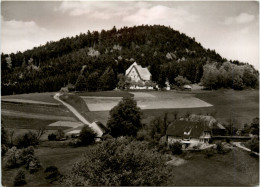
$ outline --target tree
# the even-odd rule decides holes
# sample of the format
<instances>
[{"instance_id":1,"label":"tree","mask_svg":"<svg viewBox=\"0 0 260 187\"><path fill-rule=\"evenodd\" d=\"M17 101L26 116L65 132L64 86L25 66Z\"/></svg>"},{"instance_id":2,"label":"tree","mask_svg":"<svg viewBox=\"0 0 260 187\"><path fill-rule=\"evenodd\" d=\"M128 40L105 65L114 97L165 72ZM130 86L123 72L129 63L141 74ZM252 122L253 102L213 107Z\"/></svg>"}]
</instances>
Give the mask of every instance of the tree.
<instances>
[{"instance_id":1,"label":"tree","mask_svg":"<svg viewBox=\"0 0 260 187\"><path fill-rule=\"evenodd\" d=\"M156 117L152 120L148 129L149 133L151 137L151 139L155 140L156 142L160 142L159 141L162 137L166 135L166 132L170 123L168 119L168 113L164 113L163 117Z\"/></svg>"},{"instance_id":2,"label":"tree","mask_svg":"<svg viewBox=\"0 0 260 187\"><path fill-rule=\"evenodd\" d=\"M33 131L29 131L23 135L19 136L17 139L17 147L20 148L26 148L30 146L34 146L39 144L40 141L39 140L36 133L32 132Z\"/></svg>"},{"instance_id":3,"label":"tree","mask_svg":"<svg viewBox=\"0 0 260 187\"><path fill-rule=\"evenodd\" d=\"M166 156L159 153L157 151L148 149L148 142L132 141L127 138L118 138L116 139L109 139L101 143L94 146L87 152L82 161L74 165L74 166L70 173L65 178L62 184L66 186L85 185L90 185L97 186L101 185L110 186L149 186L166 185L169 178L173 176L172 167L165 165L167 160Z\"/></svg>"},{"instance_id":4,"label":"tree","mask_svg":"<svg viewBox=\"0 0 260 187\"><path fill-rule=\"evenodd\" d=\"M123 74L118 74L117 79L118 77L119 82L118 80L117 86L118 88L123 90L124 89L128 89L130 86L131 78L126 76Z\"/></svg>"},{"instance_id":5,"label":"tree","mask_svg":"<svg viewBox=\"0 0 260 187\"><path fill-rule=\"evenodd\" d=\"M90 145L94 143L95 141L95 139L97 135L93 130L92 128L91 128L87 125L85 125L81 130L79 136L80 141L81 145Z\"/></svg>"},{"instance_id":6,"label":"tree","mask_svg":"<svg viewBox=\"0 0 260 187\"><path fill-rule=\"evenodd\" d=\"M178 141L177 141L172 144L170 144L170 147L169 145L171 152L172 150L172 154L181 154L182 152L182 143Z\"/></svg>"},{"instance_id":7,"label":"tree","mask_svg":"<svg viewBox=\"0 0 260 187\"><path fill-rule=\"evenodd\" d=\"M23 170L18 170L18 171L14 179L14 183L13 181L14 186L22 186L26 184L27 183L25 179L25 174Z\"/></svg>"},{"instance_id":8,"label":"tree","mask_svg":"<svg viewBox=\"0 0 260 187\"><path fill-rule=\"evenodd\" d=\"M259 118L257 117L258 118L254 118L252 124L251 122L250 131L251 134L259 136Z\"/></svg>"},{"instance_id":9,"label":"tree","mask_svg":"<svg viewBox=\"0 0 260 187\"><path fill-rule=\"evenodd\" d=\"M85 76L81 75L79 75L77 80L75 84L75 89L79 91L81 91L86 90L87 84L87 82Z\"/></svg>"},{"instance_id":10,"label":"tree","mask_svg":"<svg viewBox=\"0 0 260 187\"><path fill-rule=\"evenodd\" d=\"M176 83L176 84L178 87L182 87L186 84L190 84L191 82L184 77L180 76L178 76L174 79Z\"/></svg>"},{"instance_id":11,"label":"tree","mask_svg":"<svg viewBox=\"0 0 260 187\"><path fill-rule=\"evenodd\" d=\"M100 78L99 80L100 86L102 90L111 90L115 88L116 86L116 77L114 72L112 68L109 67L109 69L108 67Z\"/></svg>"},{"instance_id":12,"label":"tree","mask_svg":"<svg viewBox=\"0 0 260 187\"><path fill-rule=\"evenodd\" d=\"M97 81L99 78L99 76L97 72L92 72L94 73L91 73L87 79L86 83L87 85L87 90L92 91L93 91L97 90L98 86Z\"/></svg>"},{"instance_id":13,"label":"tree","mask_svg":"<svg viewBox=\"0 0 260 187\"><path fill-rule=\"evenodd\" d=\"M136 136L138 130L142 127L141 120L141 110L137 105L136 101L132 98L128 97L125 97L120 101L118 105L111 109L109 113L110 115L109 119L107 123L107 127L109 128L110 132L113 137L126 136Z\"/></svg>"}]
</instances>

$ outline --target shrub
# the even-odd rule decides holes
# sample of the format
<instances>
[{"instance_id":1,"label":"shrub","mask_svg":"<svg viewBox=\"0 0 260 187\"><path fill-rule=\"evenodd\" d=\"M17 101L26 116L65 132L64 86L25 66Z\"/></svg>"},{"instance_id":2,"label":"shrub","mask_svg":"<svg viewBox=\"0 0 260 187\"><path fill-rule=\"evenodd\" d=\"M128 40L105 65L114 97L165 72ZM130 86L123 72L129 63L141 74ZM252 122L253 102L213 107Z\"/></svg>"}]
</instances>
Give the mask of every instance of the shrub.
<instances>
[{"instance_id":1,"label":"shrub","mask_svg":"<svg viewBox=\"0 0 260 187\"><path fill-rule=\"evenodd\" d=\"M226 143L230 143L230 138L226 138Z\"/></svg>"},{"instance_id":2,"label":"shrub","mask_svg":"<svg viewBox=\"0 0 260 187\"><path fill-rule=\"evenodd\" d=\"M225 152L224 149L224 145L223 147L222 141L221 143L220 141L216 143L216 148L217 152L221 154Z\"/></svg>"},{"instance_id":3,"label":"shrub","mask_svg":"<svg viewBox=\"0 0 260 187\"><path fill-rule=\"evenodd\" d=\"M30 147L22 149L22 151L19 158L21 160L21 164L25 164L28 163L28 162L31 158L32 157L34 156L34 149L31 145Z\"/></svg>"},{"instance_id":4,"label":"shrub","mask_svg":"<svg viewBox=\"0 0 260 187\"><path fill-rule=\"evenodd\" d=\"M27 164L26 168L27 167L30 173L34 173L38 171L41 167L39 159L34 156L33 156L28 160Z\"/></svg>"},{"instance_id":5,"label":"shrub","mask_svg":"<svg viewBox=\"0 0 260 187\"><path fill-rule=\"evenodd\" d=\"M48 140L51 141L55 141L56 139L56 134L52 133L48 135Z\"/></svg>"},{"instance_id":6,"label":"shrub","mask_svg":"<svg viewBox=\"0 0 260 187\"><path fill-rule=\"evenodd\" d=\"M97 136L95 132L87 125L85 125L81 130L79 136L80 141L82 145L89 145L94 143L95 141L95 137Z\"/></svg>"},{"instance_id":7,"label":"shrub","mask_svg":"<svg viewBox=\"0 0 260 187\"><path fill-rule=\"evenodd\" d=\"M5 167L10 168L12 168L19 167L21 163L20 164L20 159L19 159L21 154L21 150L19 150L15 147L12 147L12 148L8 150L7 155L7 156L4 161L5 161Z\"/></svg>"},{"instance_id":8,"label":"shrub","mask_svg":"<svg viewBox=\"0 0 260 187\"><path fill-rule=\"evenodd\" d=\"M68 145L73 147L77 147L81 145L81 141L77 139L74 139L70 140Z\"/></svg>"},{"instance_id":9,"label":"shrub","mask_svg":"<svg viewBox=\"0 0 260 187\"><path fill-rule=\"evenodd\" d=\"M56 132L56 140L60 140L64 138L65 136L65 134L63 130L59 128Z\"/></svg>"},{"instance_id":10,"label":"shrub","mask_svg":"<svg viewBox=\"0 0 260 187\"><path fill-rule=\"evenodd\" d=\"M102 137L104 141L109 139L113 139L113 138L110 134L106 134Z\"/></svg>"},{"instance_id":11,"label":"shrub","mask_svg":"<svg viewBox=\"0 0 260 187\"><path fill-rule=\"evenodd\" d=\"M209 158L213 156L215 152L214 148L210 147L212 148L205 149L204 151L206 158Z\"/></svg>"},{"instance_id":12,"label":"shrub","mask_svg":"<svg viewBox=\"0 0 260 187\"><path fill-rule=\"evenodd\" d=\"M61 176L62 176L58 170L59 169L55 166L50 166L46 168L44 172L45 174L45 179L46 179L51 183L58 180Z\"/></svg>"},{"instance_id":13,"label":"shrub","mask_svg":"<svg viewBox=\"0 0 260 187\"><path fill-rule=\"evenodd\" d=\"M258 137L255 137L253 138L247 142L249 146L249 148L252 150L250 151L259 152L259 141Z\"/></svg>"},{"instance_id":14,"label":"shrub","mask_svg":"<svg viewBox=\"0 0 260 187\"><path fill-rule=\"evenodd\" d=\"M27 183L25 179L25 174L23 170L18 170L18 171L14 179L13 185L16 186L22 186L26 184Z\"/></svg>"},{"instance_id":15,"label":"shrub","mask_svg":"<svg viewBox=\"0 0 260 187\"><path fill-rule=\"evenodd\" d=\"M174 142L175 143L169 145L169 147L172 152L172 154L181 154L182 152L182 146L181 142L178 141Z\"/></svg>"},{"instance_id":16,"label":"shrub","mask_svg":"<svg viewBox=\"0 0 260 187\"><path fill-rule=\"evenodd\" d=\"M36 134L30 131L21 136L17 138L17 147L20 148L25 148L30 146L34 146L39 144L39 140Z\"/></svg>"}]
</instances>

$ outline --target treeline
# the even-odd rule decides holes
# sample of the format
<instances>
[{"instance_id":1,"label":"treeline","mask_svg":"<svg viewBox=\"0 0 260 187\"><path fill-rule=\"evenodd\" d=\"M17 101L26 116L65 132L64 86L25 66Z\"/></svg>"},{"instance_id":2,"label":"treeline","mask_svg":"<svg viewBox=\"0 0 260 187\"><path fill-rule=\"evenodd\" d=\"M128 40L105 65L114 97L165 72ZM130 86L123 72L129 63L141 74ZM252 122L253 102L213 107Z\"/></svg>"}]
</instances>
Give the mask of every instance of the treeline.
<instances>
[{"instance_id":1,"label":"treeline","mask_svg":"<svg viewBox=\"0 0 260 187\"><path fill-rule=\"evenodd\" d=\"M168 27L157 25L152 26L142 25L143 26L125 27L118 29L114 28L110 30L98 32L97 31L84 33L70 38L64 38L56 42L47 42L45 45L33 48L22 53L20 52L9 54L1 54L1 66L2 82L1 80L2 95L17 93L56 91L69 83L73 84L85 82L86 90L108 90L116 87L118 80L118 74L124 74L125 70L135 61L144 67L148 67L152 75L152 80L159 84L162 88L168 78L170 84L175 84L175 78L179 75L185 77L193 83L199 83L203 75L203 66L207 63L217 62L222 65L226 60L214 51L202 47L201 44L196 42L195 38L191 38L180 32ZM114 81L110 83L107 78ZM236 61L232 63L242 64Z\"/></svg>"},{"instance_id":2,"label":"treeline","mask_svg":"<svg viewBox=\"0 0 260 187\"><path fill-rule=\"evenodd\" d=\"M203 76L201 80L202 84L206 87L210 89L227 88L231 88L237 90L241 90L248 87L255 88L257 88L259 83L258 82L258 77L259 75L257 71L251 66L247 64L238 66L229 62L225 62L220 66L216 63L206 64L203 68Z\"/></svg>"}]
</instances>

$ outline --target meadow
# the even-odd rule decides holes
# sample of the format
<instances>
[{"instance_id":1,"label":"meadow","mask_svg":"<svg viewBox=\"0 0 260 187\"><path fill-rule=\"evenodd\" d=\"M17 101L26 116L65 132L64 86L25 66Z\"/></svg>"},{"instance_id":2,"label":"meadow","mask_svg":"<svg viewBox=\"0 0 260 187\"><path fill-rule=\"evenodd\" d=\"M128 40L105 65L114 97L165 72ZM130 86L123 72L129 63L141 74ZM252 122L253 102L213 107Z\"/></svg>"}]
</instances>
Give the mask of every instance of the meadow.
<instances>
[{"instance_id":1,"label":"meadow","mask_svg":"<svg viewBox=\"0 0 260 187\"><path fill-rule=\"evenodd\" d=\"M220 185L229 186L257 185L259 181L259 177L258 173L259 167L259 157L250 157L249 153L238 148L234 148L228 154L216 154L208 158L202 153L188 153L188 156L179 156L186 161L184 163L174 167L172 171L175 176L168 181L168 185L185 186L216 186ZM90 147L69 148L71 147L62 148L38 147L35 151L36 156L40 159L42 169L35 174L30 174L26 169L26 180L29 186L45 186L49 185L44 178L44 169L49 166L57 166L61 174L67 174L75 163L79 161L83 158L84 153L88 151ZM12 169L4 169L2 173L2 184L8 186L12 185L13 178L18 170L19 169L16 168ZM203 180L197 180L198 178Z\"/></svg>"}]
</instances>

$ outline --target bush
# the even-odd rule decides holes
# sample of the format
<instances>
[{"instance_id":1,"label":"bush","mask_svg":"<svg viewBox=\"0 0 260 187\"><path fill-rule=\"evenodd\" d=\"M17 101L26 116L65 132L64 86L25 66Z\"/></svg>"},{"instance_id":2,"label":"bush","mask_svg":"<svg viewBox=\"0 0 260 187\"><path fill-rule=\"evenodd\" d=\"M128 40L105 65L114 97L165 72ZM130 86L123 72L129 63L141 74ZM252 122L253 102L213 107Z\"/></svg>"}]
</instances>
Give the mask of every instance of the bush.
<instances>
[{"instance_id":1,"label":"bush","mask_svg":"<svg viewBox=\"0 0 260 187\"><path fill-rule=\"evenodd\" d=\"M113 139L113 138L110 134L106 134L102 137L104 141L109 139Z\"/></svg>"},{"instance_id":2,"label":"bush","mask_svg":"<svg viewBox=\"0 0 260 187\"><path fill-rule=\"evenodd\" d=\"M259 141L258 137L255 137L253 138L247 142L248 145L251 150L251 151L258 152L259 152Z\"/></svg>"},{"instance_id":3,"label":"bush","mask_svg":"<svg viewBox=\"0 0 260 187\"><path fill-rule=\"evenodd\" d=\"M34 146L39 144L39 140L36 134L30 131L21 136L17 138L17 147L20 148L25 148L30 146Z\"/></svg>"},{"instance_id":4,"label":"bush","mask_svg":"<svg viewBox=\"0 0 260 187\"><path fill-rule=\"evenodd\" d=\"M21 160L21 164L25 164L29 162L28 161L32 158L30 157L34 157L34 149L31 145L30 147L22 149L22 151L19 158Z\"/></svg>"},{"instance_id":5,"label":"bush","mask_svg":"<svg viewBox=\"0 0 260 187\"><path fill-rule=\"evenodd\" d=\"M65 136L65 134L63 130L59 128L56 132L56 140L60 140L64 138Z\"/></svg>"},{"instance_id":6,"label":"bush","mask_svg":"<svg viewBox=\"0 0 260 187\"><path fill-rule=\"evenodd\" d=\"M46 168L44 172L46 176L45 175L45 179L46 179L51 183L58 180L61 176L62 176L58 170L59 169L55 166L50 166Z\"/></svg>"},{"instance_id":7,"label":"bush","mask_svg":"<svg viewBox=\"0 0 260 187\"><path fill-rule=\"evenodd\" d=\"M27 183L25 179L25 174L23 170L18 170L18 171L14 179L13 185L16 186L22 186L26 184Z\"/></svg>"},{"instance_id":8,"label":"bush","mask_svg":"<svg viewBox=\"0 0 260 187\"><path fill-rule=\"evenodd\" d=\"M51 141L55 141L56 139L56 134L52 133L48 135L48 140Z\"/></svg>"},{"instance_id":9,"label":"bush","mask_svg":"<svg viewBox=\"0 0 260 187\"><path fill-rule=\"evenodd\" d=\"M217 152L221 154L225 152L224 150L224 146L223 146L222 142L217 142L216 144L216 148Z\"/></svg>"},{"instance_id":10,"label":"bush","mask_svg":"<svg viewBox=\"0 0 260 187\"><path fill-rule=\"evenodd\" d=\"M172 154L181 154L182 152L182 146L181 142L178 141L174 142L175 143L169 145L169 147L172 152Z\"/></svg>"},{"instance_id":11,"label":"bush","mask_svg":"<svg viewBox=\"0 0 260 187\"><path fill-rule=\"evenodd\" d=\"M95 141L95 137L98 135L87 125L85 125L81 130L79 136L79 140L80 138L81 145L89 145L94 143Z\"/></svg>"},{"instance_id":12,"label":"bush","mask_svg":"<svg viewBox=\"0 0 260 187\"><path fill-rule=\"evenodd\" d=\"M230 143L230 138L226 138L226 143Z\"/></svg>"},{"instance_id":13,"label":"bush","mask_svg":"<svg viewBox=\"0 0 260 187\"><path fill-rule=\"evenodd\" d=\"M81 145L81 141L78 139L74 139L70 140L68 145L72 147L77 147Z\"/></svg>"},{"instance_id":14,"label":"bush","mask_svg":"<svg viewBox=\"0 0 260 187\"><path fill-rule=\"evenodd\" d=\"M206 158L208 158L212 157L215 153L215 152L214 148L210 147L212 148L205 149L204 151Z\"/></svg>"},{"instance_id":15,"label":"bush","mask_svg":"<svg viewBox=\"0 0 260 187\"><path fill-rule=\"evenodd\" d=\"M5 164L4 164L6 168L12 168L19 167L21 165L20 160L21 150L19 150L15 147L12 147L12 148L8 150L7 155L7 156L4 160Z\"/></svg>"},{"instance_id":16,"label":"bush","mask_svg":"<svg viewBox=\"0 0 260 187\"><path fill-rule=\"evenodd\" d=\"M32 156L28 161L26 167L29 171L30 173L34 173L38 171L41 167L41 166L40 162L38 158L34 156Z\"/></svg>"}]
</instances>

